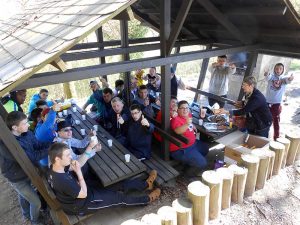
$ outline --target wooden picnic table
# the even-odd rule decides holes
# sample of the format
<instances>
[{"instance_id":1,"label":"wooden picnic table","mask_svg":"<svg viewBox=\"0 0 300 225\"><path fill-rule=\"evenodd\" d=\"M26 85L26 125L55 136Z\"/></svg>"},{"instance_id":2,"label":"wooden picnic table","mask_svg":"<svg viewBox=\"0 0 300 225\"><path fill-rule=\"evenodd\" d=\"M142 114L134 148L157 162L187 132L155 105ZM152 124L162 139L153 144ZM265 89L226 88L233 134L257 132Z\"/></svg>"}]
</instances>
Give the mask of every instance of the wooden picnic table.
<instances>
[{"instance_id":1,"label":"wooden picnic table","mask_svg":"<svg viewBox=\"0 0 300 225\"><path fill-rule=\"evenodd\" d=\"M97 152L95 156L88 160L90 166L96 174L100 180L104 187L105 187L118 182L134 176L143 172L146 171L146 166L141 162L115 139L94 120L86 114L86 120L82 119L83 112L81 108L74 104L71 108L67 109L68 114L71 114L74 121L73 130L73 136L76 138L81 139L85 137L85 135L81 135L80 130L85 128L87 136L91 129L93 129L93 125L98 125L97 137L102 146L102 150L99 152ZM125 154L131 154L130 162L125 162ZM113 143L112 147L108 147L108 140L111 139ZM76 125L74 120L79 120L80 124ZM72 107L76 106L76 112L73 112Z\"/></svg>"},{"instance_id":2,"label":"wooden picnic table","mask_svg":"<svg viewBox=\"0 0 300 225\"><path fill-rule=\"evenodd\" d=\"M214 142L218 139L231 133L237 130L237 127L235 126L223 132L214 132L206 129L203 125L199 125L199 118L200 120L199 112L199 108L193 107L191 107L191 111L193 116L193 123L197 129L200 133L200 138L202 134L203 135L207 137L204 139L206 139L211 142ZM207 115L203 120L203 122L209 122L207 119Z\"/></svg>"}]
</instances>

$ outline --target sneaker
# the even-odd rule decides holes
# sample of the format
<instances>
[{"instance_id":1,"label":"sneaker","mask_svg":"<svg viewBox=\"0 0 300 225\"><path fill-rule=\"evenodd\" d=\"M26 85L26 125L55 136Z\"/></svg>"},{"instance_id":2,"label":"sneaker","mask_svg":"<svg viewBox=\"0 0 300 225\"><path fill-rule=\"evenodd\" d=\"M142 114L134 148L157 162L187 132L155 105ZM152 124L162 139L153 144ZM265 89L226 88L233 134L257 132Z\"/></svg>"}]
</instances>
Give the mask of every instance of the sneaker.
<instances>
[{"instance_id":1,"label":"sneaker","mask_svg":"<svg viewBox=\"0 0 300 225\"><path fill-rule=\"evenodd\" d=\"M150 203L158 199L161 193L161 190L158 188L157 188L148 195L150 200Z\"/></svg>"},{"instance_id":2,"label":"sneaker","mask_svg":"<svg viewBox=\"0 0 300 225\"><path fill-rule=\"evenodd\" d=\"M151 172L150 170L149 176L146 181L146 182L148 185L147 191L148 190L152 190L154 185L154 182L157 177L157 172L156 170L152 170Z\"/></svg>"}]
</instances>

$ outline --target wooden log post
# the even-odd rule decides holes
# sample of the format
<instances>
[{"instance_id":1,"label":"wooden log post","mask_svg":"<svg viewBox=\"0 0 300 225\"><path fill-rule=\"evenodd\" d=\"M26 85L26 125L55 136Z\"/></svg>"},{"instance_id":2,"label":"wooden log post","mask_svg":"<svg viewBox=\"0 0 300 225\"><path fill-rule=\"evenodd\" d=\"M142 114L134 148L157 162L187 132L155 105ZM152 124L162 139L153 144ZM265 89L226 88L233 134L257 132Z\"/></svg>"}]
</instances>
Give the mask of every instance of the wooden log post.
<instances>
[{"instance_id":1,"label":"wooden log post","mask_svg":"<svg viewBox=\"0 0 300 225\"><path fill-rule=\"evenodd\" d=\"M120 224L123 225L148 225L140 221L132 219L125 221Z\"/></svg>"},{"instance_id":2,"label":"wooden log post","mask_svg":"<svg viewBox=\"0 0 300 225\"><path fill-rule=\"evenodd\" d=\"M260 161L259 162L258 173L257 175L256 186L255 186L257 190L263 189L267 178L269 165L270 158L267 153L264 149L255 149L250 153L258 157Z\"/></svg>"},{"instance_id":3,"label":"wooden log post","mask_svg":"<svg viewBox=\"0 0 300 225\"><path fill-rule=\"evenodd\" d=\"M284 145L285 147L283 158L281 168L284 168L286 165L286 161L290 146L290 142L291 143L289 139L282 137L278 137L276 141Z\"/></svg>"},{"instance_id":4,"label":"wooden log post","mask_svg":"<svg viewBox=\"0 0 300 225\"><path fill-rule=\"evenodd\" d=\"M193 225L192 218L192 203L189 199L185 198L180 198L173 201L172 206L175 210L177 214L177 225Z\"/></svg>"},{"instance_id":5,"label":"wooden log post","mask_svg":"<svg viewBox=\"0 0 300 225\"><path fill-rule=\"evenodd\" d=\"M273 169L272 175L278 175L279 171L281 168L283 158L285 149L285 147L284 145L280 143L275 141L271 141L269 144L269 148L270 150L275 152L275 157Z\"/></svg>"},{"instance_id":6,"label":"wooden log post","mask_svg":"<svg viewBox=\"0 0 300 225\"><path fill-rule=\"evenodd\" d=\"M292 132L285 135L287 136L284 137L288 138L291 141L289 151L287 156L286 165L288 166L293 164L295 160L300 144L300 136L299 131L297 134Z\"/></svg>"},{"instance_id":7,"label":"wooden log post","mask_svg":"<svg viewBox=\"0 0 300 225\"><path fill-rule=\"evenodd\" d=\"M202 182L198 181L194 181L188 185L188 198L192 201L193 205L193 225L204 225L208 224L209 206L209 201L210 191L209 187L203 184Z\"/></svg>"},{"instance_id":8,"label":"wooden log post","mask_svg":"<svg viewBox=\"0 0 300 225\"><path fill-rule=\"evenodd\" d=\"M275 152L272 151L268 149L264 149L264 150L268 156L269 158L269 164L267 176L267 180L271 178L272 177L273 169L275 158Z\"/></svg>"},{"instance_id":9,"label":"wooden log post","mask_svg":"<svg viewBox=\"0 0 300 225\"><path fill-rule=\"evenodd\" d=\"M169 206L164 206L159 209L158 210L157 214L160 216L161 220L161 225L177 225L177 215L176 211L173 207Z\"/></svg>"},{"instance_id":10,"label":"wooden log post","mask_svg":"<svg viewBox=\"0 0 300 225\"><path fill-rule=\"evenodd\" d=\"M222 180L218 173L217 172L212 170L207 170L209 171L205 171L202 175L202 179L203 183L207 185L210 189L209 206L209 219L213 220L214 219L218 218L220 215L221 208L222 192Z\"/></svg>"},{"instance_id":11,"label":"wooden log post","mask_svg":"<svg viewBox=\"0 0 300 225\"><path fill-rule=\"evenodd\" d=\"M161 225L161 219L159 215L152 213L150 214L146 214L142 217L141 222L145 223L143 224L152 225Z\"/></svg>"},{"instance_id":12,"label":"wooden log post","mask_svg":"<svg viewBox=\"0 0 300 225\"><path fill-rule=\"evenodd\" d=\"M233 181L233 177L234 177L233 173L230 169L223 167L222 168L218 168L216 171L220 176L223 181L222 188L222 197L221 208L224 209L229 208L231 203L231 196Z\"/></svg>"},{"instance_id":13,"label":"wooden log post","mask_svg":"<svg viewBox=\"0 0 300 225\"><path fill-rule=\"evenodd\" d=\"M228 168L233 171L234 176L233 181L232 192L231 197L231 201L235 203L243 203L243 199L244 195L246 181L247 177L248 170L249 169L240 167L234 164L232 166L231 164Z\"/></svg>"},{"instance_id":14,"label":"wooden log post","mask_svg":"<svg viewBox=\"0 0 300 225\"><path fill-rule=\"evenodd\" d=\"M244 154L242 155L241 156L241 164L248 169L248 173L246 181L245 190L244 196L252 196L255 190L256 183L259 165L259 159L257 156L249 154Z\"/></svg>"}]
</instances>

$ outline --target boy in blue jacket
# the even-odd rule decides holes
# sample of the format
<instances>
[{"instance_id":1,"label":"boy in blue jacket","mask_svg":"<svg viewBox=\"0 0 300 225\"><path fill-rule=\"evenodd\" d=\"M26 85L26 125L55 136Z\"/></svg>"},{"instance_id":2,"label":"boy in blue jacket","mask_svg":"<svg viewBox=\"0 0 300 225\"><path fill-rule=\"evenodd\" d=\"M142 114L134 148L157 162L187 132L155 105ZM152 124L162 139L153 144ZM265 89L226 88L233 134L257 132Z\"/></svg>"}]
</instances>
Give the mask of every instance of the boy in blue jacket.
<instances>
[{"instance_id":1,"label":"boy in blue jacket","mask_svg":"<svg viewBox=\"0 0 300 225\"><path fill-rule=\"evenodd\" d=\"M8 127L19 143L24 150L26 154L33 164L37 166L39 161L47 156L50 143L42 143L37 140L32 132L28 130L29 126L28 121L26 116L23 112L15 111L10 113L9 113L6 119L6 123ZM19 181L12 184L13 188L17 191L18 194L23 215L31 220L33 224L39 224L38 220L39 216L39 212L41 205L40 199L37 194L34 190L29 179Z\"/></svg>"}]
</instances>

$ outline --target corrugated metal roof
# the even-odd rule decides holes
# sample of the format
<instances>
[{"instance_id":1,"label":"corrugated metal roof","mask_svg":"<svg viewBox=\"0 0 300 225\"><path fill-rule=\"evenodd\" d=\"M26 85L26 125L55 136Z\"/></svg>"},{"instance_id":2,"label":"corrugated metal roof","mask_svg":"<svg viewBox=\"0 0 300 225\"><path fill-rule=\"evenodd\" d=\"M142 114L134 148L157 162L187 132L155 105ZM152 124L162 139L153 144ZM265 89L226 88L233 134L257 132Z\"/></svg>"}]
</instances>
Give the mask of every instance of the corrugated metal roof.
<instances>
[{"instance_id":1,"label":"corrugated metal roof","mask_svg":"<svg viewBox=\"0 0 300 225\"><path fill-rule=\"evenodd\" d=\"M97 29L103 24L118 14L137 0L67 0L63 1L57 0L43 0L41 1L36 1L36 4L28 6L23 14L16 15L5 21L0 20L0 91L2 96L9 85L11 89L30 77L42 67L56 59L90 33Z\"/></svg>"}]
</instances>

